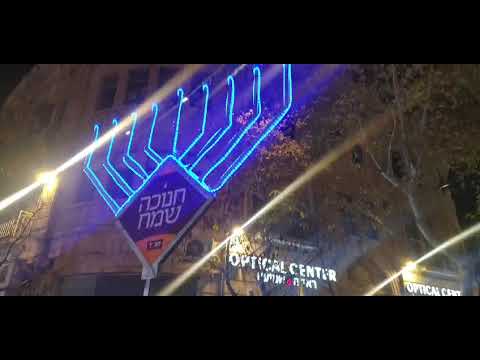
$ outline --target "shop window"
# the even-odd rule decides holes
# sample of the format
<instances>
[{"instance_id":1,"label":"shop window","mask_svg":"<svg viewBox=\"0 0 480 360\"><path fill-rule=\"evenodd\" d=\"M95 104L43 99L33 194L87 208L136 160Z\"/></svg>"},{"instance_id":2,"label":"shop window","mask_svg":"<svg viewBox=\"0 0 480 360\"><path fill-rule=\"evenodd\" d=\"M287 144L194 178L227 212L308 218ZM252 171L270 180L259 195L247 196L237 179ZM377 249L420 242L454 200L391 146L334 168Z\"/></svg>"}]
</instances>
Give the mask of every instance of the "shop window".
<instances>
[{"instance_id":1,"label":"shop window","mask_svg":"<svg viewBox=\"0 0 480 360\"><path fill-rule=\"evenodd\" d=\"M95 296L142 296L145 284L141 278L140 274L131 276L129 275L115 275L99 276L97 279L95 289Z\"/></svg>"},{"instance_id":2,"label":"shop window","mask_svg":"<svg viewBox=\"0 0 480 360\"><path fill-rule=\"evenodd\" d=\"M149 68L141 68L139 69L130 70L128 74L128 79L127 92L125 102L127 104L140 104L145 100L147 96L149 75Z\"/></svg>"},{"instance_id":3,"label":"shop window","mask_svg":"<svg viewBox=\"0 0 480 360\"><path fill-rule=\"evenodd\" d=\"M173 293L172 296L196 296L198 288L198 279L199 278L195 277L188 280ZM171 276L163 275L165 274L161 274L155 279L151 280L150 285L150 296L157 294L167 286L173 279Z\"/></svg>"},{"instance_id":4,"label":"shop window","mask_svg":"<svg viewBox=\"0 0 480 360\"><path fill-rule=\"evenodd\" d=\"M67 277L63 279L60 292L61 296L95 296L96 276L86 276L77 276Z\"/></svg>"},{"instance_id":5,"label":"shop window","mask_svg":"<svg viewBox=\"0 0 480 360\"><path fill-rule=\"evenodd\" d=\"M110 108L113 106L118 84L118 75L109 75L102 80L100 91L97 99L96 110L102 110Z\"/></svg>"}]
</instances>

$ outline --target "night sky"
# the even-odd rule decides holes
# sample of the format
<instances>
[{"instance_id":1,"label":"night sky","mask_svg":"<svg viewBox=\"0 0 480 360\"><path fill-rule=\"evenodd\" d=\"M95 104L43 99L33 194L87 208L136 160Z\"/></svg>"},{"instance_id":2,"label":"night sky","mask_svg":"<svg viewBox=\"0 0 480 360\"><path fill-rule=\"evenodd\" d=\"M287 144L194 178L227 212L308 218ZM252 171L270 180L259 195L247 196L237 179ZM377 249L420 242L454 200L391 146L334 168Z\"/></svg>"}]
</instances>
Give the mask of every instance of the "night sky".
<instances>
[{"instance_id":1,"label":"night sky","mask_svg":"<svg viewBox=\"0 0 480 360\"><path fill-rule=\"evenodd\" d=\"M3 105L4 101L13 90L25 74L32 68L33 64L0 64L0 106Z\"/></svg>"}]
</instances>

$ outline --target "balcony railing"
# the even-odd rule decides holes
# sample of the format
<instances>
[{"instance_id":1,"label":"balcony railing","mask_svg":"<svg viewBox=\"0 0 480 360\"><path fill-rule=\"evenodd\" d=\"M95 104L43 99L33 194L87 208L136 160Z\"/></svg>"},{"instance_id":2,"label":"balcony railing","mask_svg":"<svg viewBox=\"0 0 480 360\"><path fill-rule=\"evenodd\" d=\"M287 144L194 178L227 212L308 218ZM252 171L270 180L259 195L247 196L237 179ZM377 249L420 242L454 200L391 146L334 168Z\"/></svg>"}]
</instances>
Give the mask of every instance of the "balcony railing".
<instances>
[{"instance_id":1,"label":"balcony railing","mask_svg":"<svg viewBox=\"0 0 480 360\"><path fill-rule=\"evenodd\" d=\"M7 222L0 224L0 239L14 238L18 235L24 232L24 227L30 223L29 221L33 215L31 212L21 210L16 219L12 219Z\"/></svg>"},{"instance_id":2,"label":"balcony railing","mask_svg":"<svg viewBox=\"0 0 480 360\"><path fill-rule=\"evenodd\" d=\"M11 219L11 220L7 222L0 225L0 239L9 238L7 237L12 237L14 233L17 220L15 219Z\"/></svg>"}]
</instances>

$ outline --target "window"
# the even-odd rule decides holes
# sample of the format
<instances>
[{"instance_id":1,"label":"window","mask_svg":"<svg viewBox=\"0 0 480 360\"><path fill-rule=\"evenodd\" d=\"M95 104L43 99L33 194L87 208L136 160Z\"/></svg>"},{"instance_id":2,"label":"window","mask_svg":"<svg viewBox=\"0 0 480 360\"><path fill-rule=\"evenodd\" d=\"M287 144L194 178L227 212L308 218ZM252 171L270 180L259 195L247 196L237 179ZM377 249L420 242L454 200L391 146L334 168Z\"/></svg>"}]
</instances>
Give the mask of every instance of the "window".
<instances>
[{"instance_id":1,"label":"window","mask_svg":"<svg viewBox=\"0 0 480 360\"><path fill-rule=\"evenodd\" d=\"M357 237L358 233L356 224L355 223L352 215L348 213L345 213L343 219L343 224L344 230L346 235L352 237Z\"/></svg>"},{"instance_id":2,"label":"window","mask_svg":"<svg viewBox=\"0 0 480 360\"><path fill-rule=\"evenodd\" d=\"M160 67L158 74L158 87L160 88L163 86L174 77L178 70L177 68L169 67Z\"/></svg>"},{"instance_id":3,"label":"window","mask_svg":"<svg viewBox=\"0 0 480 360\"><path fill-rule=\"evenodd\" d=\"M14 263L7 263L0 266L0 288L4 288L8 286L10 282L10 280L12 276L13 271Z\"/></svg>"},{"instance_id":4,"label":"window","mask_svg":"<svg viewBox=\"0 0 480 360\"><path fill-rule=\"evenodd\" d=\"M0 283L2 283L6 281L7 277L8 270L8 266L4 266L0 267Z\"/></svg>"},{"instance_id":5,"label":"window","mask_svg":"<svg viewBox=\"0 0 480 360\"><path fill-rule=\"evenodd\" d=\"M368 226L368 229L366 235L368 240L374 241L378 241L379 237L378 235L378 231L375 225L370 223Z\"/></svg>"},{"instance_id":6,"label":"window","mask_svg":"<svg viewBox=\"0 0 480 360\"><path fill-rule=\"evenodd\" d=\"M74 202L74 203L89 202L94 200L94 193L95 195L94 187L90 182L86 176L81 176L80 182L78 186L76 196Z\"/></svg>"},{"instance_id":7,"label":"window","mask_svg":"<svg viewBox=\"0 0 480 360\"><path fill-rule=\"evenodd\" d=\"M197 258L201 256L204 252L204 247L201 241L199 240L193 240L189 242L188 243L186 247L186 254L184 254L188 257L192 257Z\"/></svg>"},{"instance_id":8,"label":"window","mask_svg":"<svg viewBox=\"0 0 480 360\"><path fill-rule=\"evenodd\" d=\"M47 131L47 137L51 143L55 144L57 140L62 139L59 135L59 130L61 126L61 123L66 111L67 103L68 102L64 101L56 106L55 107L54 114L50 125Z\"/></svg>"},{"instance_id":9,"label":"window","mask_svg":"<svg viewBox=\"0 0 480 360\"><path fill-rule=\"evenodd\" d=\"M147 95L149 75L149 68L142 68L138 69L130 70L129 73L128 78L127 93L125 101L126 104L136 104L140 103L144 101Z\"/></svg>"},{"instance_id":10,"label":"window","mask_svg":"<svg viewBox=\"0 0 480 360\"><path fill-rule=\"evenodd\" d=\"M284 136L293 140L295 139L296 128L295 125L290 123L291 124L286 124L283 128L283 132Z\"/></svg>"},{"instance_id":11,"label":"window","mask_svg":"<svg viewBox=\"0 0 480 360\"><path fill-rule=\"evenodd\" d=\"M128 275L115 275L106 275L98 276L96 280L95 287L95 296L142 296L144 288L144 282L139 275L132 276Z\"/></svg>"},{"instance_id":12,"label":"window","mask_svg":"<svg viewBox=\"0 0 480 360\"><path fill-rule=\"evenodd\" d=\"M63 278L60 292L61 296L95 296L96 276L75 276Z\"/></svg>"},{"instance_id":13,"label":"window","mask_svg":"<svg viewBox=\"0 0 480 360\"><path fill-rule=\"evenodd\" d=\"M33 134L43 131L48 128L51 123L52 117L54 110L54 106L50 104L41 104L36 106L34 111L34 115L32 130Z\"/></svg>"},{"instance_id":14,"label":"window","mask_svg":"<svg viewBox=\"0 0 480 360\"><path fill-rule=\"evenodd\" d=\"M118 84L118 75L111 75L104 78L102 82L101 88L99 93L97 101L96 110L101 110L110 108L113 106Z\"/></svg>"}]
</instances>

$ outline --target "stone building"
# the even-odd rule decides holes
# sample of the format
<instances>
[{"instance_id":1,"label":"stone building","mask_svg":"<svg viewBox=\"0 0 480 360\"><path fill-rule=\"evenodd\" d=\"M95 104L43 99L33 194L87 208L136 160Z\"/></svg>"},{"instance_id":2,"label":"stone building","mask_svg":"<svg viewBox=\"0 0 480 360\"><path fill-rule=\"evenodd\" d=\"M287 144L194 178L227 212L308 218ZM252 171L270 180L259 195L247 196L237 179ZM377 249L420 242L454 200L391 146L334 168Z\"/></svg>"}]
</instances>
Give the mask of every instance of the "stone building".
<instances>
[{"instance_id":1,"label":"stone building","mask_svg":"<svg viewBox=\"0 0 480 360\"><path fill-rule=\"evenodd\" d=\"M289 287L287 277L273 289L262 285L258 272L226 265L228 256L223 252L217 257L220 265L200 271L178 294L197 295L319 295L360 295L403 265L405 261L420 255L427 249L408 240L419 236L404 200L382 178L369 158L363 155L360 145L337 161L311 183L312 194L310 199L318 214L318 238L301 241L286 235L268 235L269 250L265 257L295 264L336 270L335 283L321 282L312 286ZM83 164L79 163L59 177L57 186L52 192L42 188L25 201L0 215L0 256L9 255L7 260L0 268L0 291L11 294L92 295L139 295L143 293L144 283L141 279L142 267L120 232L114 225L114 219L82 172ZM3 197L30 183L35 174L30 171L50 170L91 142L93 125L98 122L105 124L113 119L126 116L158 89L166 85L185 66L176 64L77 64L73 65L38 65L26 76L7 100L0 114L1 178ZM241 223L254 209L250 195L236 179L220 196L216 202L159 270L159 276L151 283L151 293L155 293L177 275L184 271L225 237L225 230ZM439 234L446 237L458 226L451 197L447 194L428 212L429 220L441 218ZM342 139L342 133L335 129L335 123L325 127L332 133L331 148ZM436 192L436 179L426 177L424 186ZM383 293L399 295L398 284L393 284ZM214 228L220 222L225 229ZM266 240L260 236L260 242L265 246ZM228 285L223 268L227 270ZM12 242L15 250L9 253ZM427 194L424 203L430 201Z\"/></svg>"},{"instance_id":2,"label":"stone building","mask_svg":"<svg viewBox=\"0 0 480 360\"><path fill-rule=\"evenodd\" d=\"M148 64L120 65L38 65L26 76L7 100L2 111L2 147L17 160L13 162L5 161L4 192L12 191L19 186L18 181L7 182L11 179L24 178L27 184L36 175L28 171L43 169L51 169L92 141L92 127L95 122L107 122L116 117L121 117L132 111L157 89L163 87L183 65L154 65ZM108 213L82 172L83 164L80 163L60 177L58 186L50 195L47 218L36 215L30 224L32 228L40 227L43 231L40 237L30 228L19 242L16 256L10 255L16 267L9 265L8 272L12 289L27 280L32 284L29 291L35 293L107 295L111 294L140 295L143 291L143 282L140 277L142 269L140 263L113 224L113 216ZM183 270L212 246L209 238L193 232L190 238L164 266L161 277L152 283L152 291ZM12 222L5 221L4 252L15 239ZM43 196L37 192L20 205L22 209L37 209L36 200ZM18 207L3 214L5 220L16 215ZM216 292L204 286L203 293ZM43 206L41 213L47 211Z\"/></svg>"}]
</instances>

